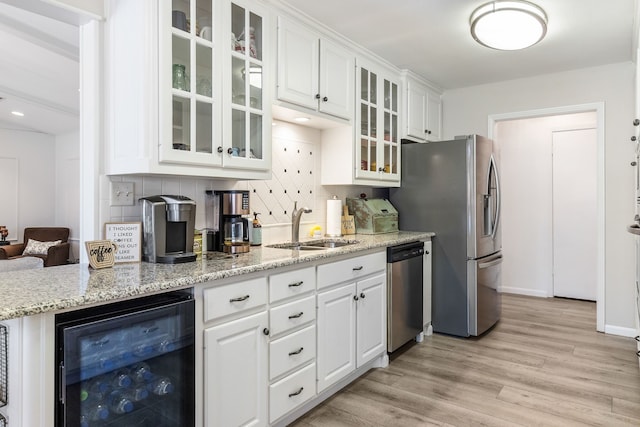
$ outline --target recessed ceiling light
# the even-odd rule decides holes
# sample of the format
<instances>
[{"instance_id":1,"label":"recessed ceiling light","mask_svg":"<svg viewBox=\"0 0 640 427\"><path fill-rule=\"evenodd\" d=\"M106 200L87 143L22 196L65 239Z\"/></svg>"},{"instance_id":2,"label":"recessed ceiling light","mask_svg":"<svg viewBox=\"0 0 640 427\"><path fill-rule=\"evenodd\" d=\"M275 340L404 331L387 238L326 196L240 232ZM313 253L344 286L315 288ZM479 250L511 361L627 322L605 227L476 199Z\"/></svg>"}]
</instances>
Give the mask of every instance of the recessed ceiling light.
<instances>
[{"instance_id":1,"label":"recessed ceiling light","mask_svg":"<svg viewBox=\"0 0 640 427\"><path fill-rule=\"evenodd\" d=\"M298 122L306 122L310 120L308 117L296 117L294 120Z\"/></svg>"},{"instance_id":2,"label":"recessed ceiling light","mask_svg":"<svg viewBox=\"0 0 640 427\"><path fill-rule=\"evenodd\" d=\"M497 0L485 4L477 8L472 14L470 20L470 28L472 36L479 44L498 50L517 50L526 48L537 43L546 36L548 19L546 13L538 6L527 1L519 0Z\"/></svg>"},{"instance_id":3,"label":"recessed ceiling light","mask_svg":"<svg viewBox=\"0 0 640 427\"><path fill-rule=\"evenodd\" d=\"M24 115L25 114L19 111L13 111L10 113L16 116L23 117Z\"/></svg>"}]
</instances>

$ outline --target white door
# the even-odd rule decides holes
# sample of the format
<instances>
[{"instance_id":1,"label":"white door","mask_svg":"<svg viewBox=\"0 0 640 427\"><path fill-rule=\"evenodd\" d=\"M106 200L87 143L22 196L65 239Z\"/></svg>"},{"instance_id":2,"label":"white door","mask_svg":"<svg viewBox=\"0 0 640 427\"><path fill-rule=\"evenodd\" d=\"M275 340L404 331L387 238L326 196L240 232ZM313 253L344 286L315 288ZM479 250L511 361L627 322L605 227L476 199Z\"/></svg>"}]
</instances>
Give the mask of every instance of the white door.
<instances>
[{"instance_id":1,"label":"white door","mask_svg":"<svg viewBox=\"0 0 640 427\"><path fill-rule=\"evenodd\" d=\"M382 273L381 274L359 282L357 284L357 296L356 319L357 331L356 336L357 368L386 351L387 346L386 299L386 274Z\"/></svg>"},{"instance_id":2,"label":"white door","mask_svg":"<svg viewBox=\"0 0 640 427\"><path fill-rule=\"evenodd\" d=\"M595 301L597 296L596 280L597 250L597 148L597 136L596 129L578 129L574 130L553 132L552 140L553 206L552 212L553 258L553 295L557 296Z\"/></svg>"},{"instance_id":3,"label":"white door","mask_svg":"<svg viewBox=\"0 0 640 427\"><path fill-rule=\"evenodd\" d=\"M354 298L356 290L355 282L345 286L317 294L317 359L318 393L336 382L351 372L356 369L355 350L355 336L356 302Z\"/></svg>"},{"instance_id":4,"label":"white door","mask_svg":"<svg viewBox=\"0 0 640 427\"><path fill-rule=\"evenodd\" d=\"M205 349L205 401L204 406L206 427L222 426L264 426L268 424L267 415L267 396L268 384L267 345L268 337L262 332L268 325L268 316L265 311L257 314L206 329L204 333Z\"/></svg>"}]
</instances>

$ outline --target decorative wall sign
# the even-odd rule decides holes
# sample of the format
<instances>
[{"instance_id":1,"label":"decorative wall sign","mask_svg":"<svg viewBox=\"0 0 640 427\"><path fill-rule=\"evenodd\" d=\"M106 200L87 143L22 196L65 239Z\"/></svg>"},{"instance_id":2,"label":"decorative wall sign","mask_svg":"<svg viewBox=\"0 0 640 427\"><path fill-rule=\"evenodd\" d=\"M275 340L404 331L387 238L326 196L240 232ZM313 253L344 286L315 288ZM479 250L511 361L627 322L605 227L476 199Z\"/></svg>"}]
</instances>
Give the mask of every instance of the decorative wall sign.
<instances>
[{"instance_id":1,"label":"decorative wall sign","mask_svg":"<svg viewBox=\"0 0 640 427\"><path fill-rule=\"evenodd\" d=\"M85 242L88 257L90 266L95 269L107 268L108 267L113 267L115 260L115 254L117 251L117 245L110 240L99 240L95 241L89 241Z\"/></svg>"},{"instance_id":2,"label":"decorative wall sign","mask_svg":"<svg viewBox=\"0 0 640 427\"><path fill-rule=\"evenodd\" d=\"M112 241L117 245L118 249L115 255L115 263L140 262L141 258L141 246L142 226L141 222L115 222L113 223L105 223L104 238Z\"/></svg>"}]
</instances>

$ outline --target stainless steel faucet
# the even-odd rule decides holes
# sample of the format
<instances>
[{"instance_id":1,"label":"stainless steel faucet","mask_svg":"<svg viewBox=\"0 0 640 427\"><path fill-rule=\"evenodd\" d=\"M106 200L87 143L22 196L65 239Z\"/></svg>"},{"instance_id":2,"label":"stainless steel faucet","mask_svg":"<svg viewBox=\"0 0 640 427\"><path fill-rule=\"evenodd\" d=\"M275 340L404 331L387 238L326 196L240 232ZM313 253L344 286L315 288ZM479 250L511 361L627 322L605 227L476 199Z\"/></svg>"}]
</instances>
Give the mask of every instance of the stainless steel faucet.
<instances>
[{"instance_id":1,"label":"stainless steel faucet","mask_svg":"<svg viewBox=\"0 0 640 427\"><path fill-rule=\"evenodd\" d=\"M302 213L310 213L313 211L306 207L301 208L297 210L297 201L294 201L294 208L292 214L292 240L291 238L292 243L299 243L299 229L301 217Z\"/></svg>"}]
</instances>

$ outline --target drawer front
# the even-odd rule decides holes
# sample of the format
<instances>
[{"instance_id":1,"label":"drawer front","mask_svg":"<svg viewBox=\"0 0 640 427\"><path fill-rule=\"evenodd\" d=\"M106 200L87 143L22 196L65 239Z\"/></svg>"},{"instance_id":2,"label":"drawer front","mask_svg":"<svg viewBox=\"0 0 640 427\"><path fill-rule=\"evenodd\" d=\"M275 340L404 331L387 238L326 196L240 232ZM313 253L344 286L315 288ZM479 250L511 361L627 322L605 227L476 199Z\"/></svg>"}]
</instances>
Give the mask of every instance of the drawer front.
<instances>
[{"instance_id":1,"label":"drawer front","mask_svg":"<svg viewBox=\"0 0 640 427\"><path fill-rule=\"evenodd\" d=\"M386 252L382 252L360 256L344 260L318 266L317 279L317 287L320 289L338 283L355 280L359 278L379 271L383 271L386 267Z\"/></svg>"},{"instance_id":2,"label":"drawer front","mask_svg":"<svg viewBox=\"0 0 640 427\"><path fill-rule=\"evenodd\" d=\"M316 332L315 325L273 341L269 343L270 357L270 379L273 379L280 375L301 365L315 358L316 354Z\"/></svg>"},{"instance_id":3,"label":"drawer front","mask_svg":"<svg viewBox=\"0 0 640 427\"><path fill-rule=\"evenodd\" d=\"M270 301L271 303L288 298L297 296L315 290L315 267L309 267L307 268L271 275L269 279Z\"/></svg>"},{"instance_id":4,"label":"drawer front","mask_svg":"<svg viewBox=\"0 0 640 427\"><path fill-rule=\"evenodd\" d=\"M315 385L315 364L312 364L275 383L270 386L270 422L272 423L279 418L309 400L316 394Z\"/></svg>"},{"instance_id":5,"label":"drawer front","mask_svg":"<svg viewBox=\"0 0 640 427\"><path fill-rule=\"evenodd\" d=\"M291 302L281 306L270 309L270 325L271 337L286 331L314 320L316 316L315 295L309 297Z\"/></svg>"},{"instance_id":6,"label":"drawer front","mask_svg":"<svg viewBox=\"0 0 640 427\"><path fill-rule=\"evenodd\" d=\"M204 290L204 321L206 322L263 305L267 304L267 279L263 277L210 288Z\"/></svg>"}]
</instances>

